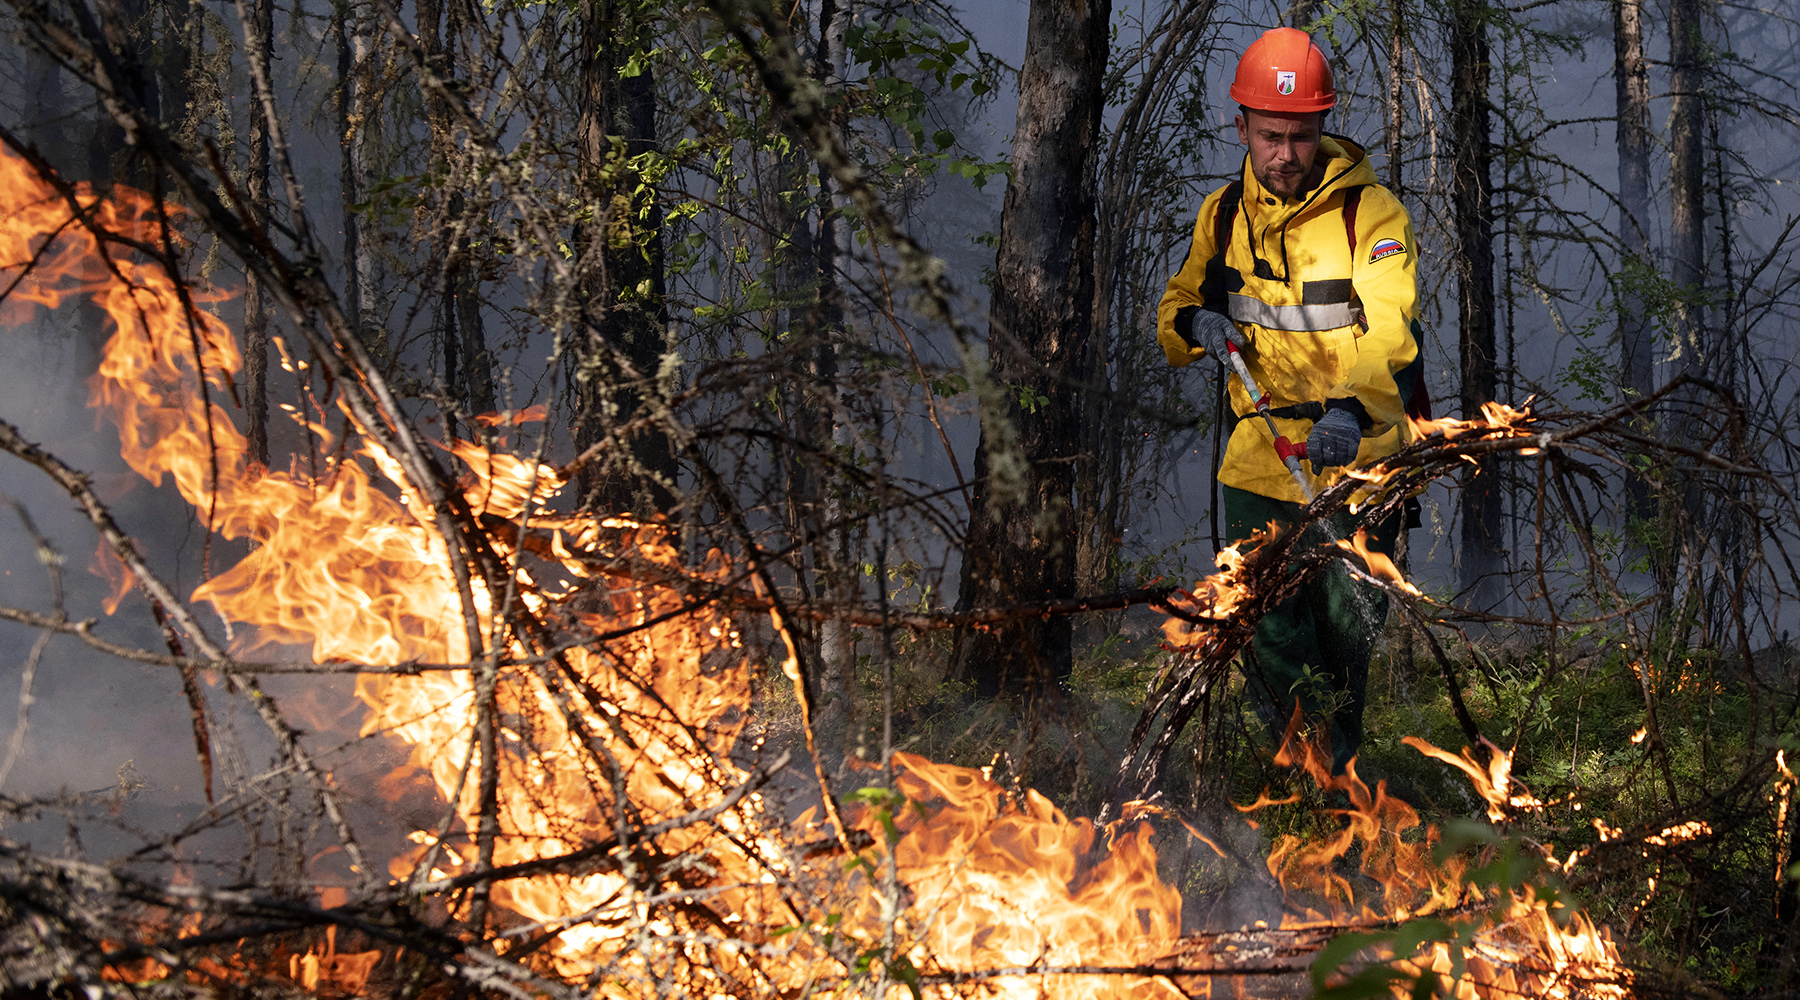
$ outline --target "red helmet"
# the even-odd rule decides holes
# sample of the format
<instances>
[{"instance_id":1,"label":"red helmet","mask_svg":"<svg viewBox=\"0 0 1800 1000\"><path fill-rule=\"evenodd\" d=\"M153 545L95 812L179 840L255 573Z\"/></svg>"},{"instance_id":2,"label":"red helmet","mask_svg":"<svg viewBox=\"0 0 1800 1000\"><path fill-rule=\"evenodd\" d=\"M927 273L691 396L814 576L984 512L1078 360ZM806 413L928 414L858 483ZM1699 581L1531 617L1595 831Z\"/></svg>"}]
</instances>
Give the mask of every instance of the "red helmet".
<instances>
[{"instance_id":1,"label":"red helmet","mask_svg":"<svg viewBox=\"0 0 1800 1000\"><path fill-rule=\"evenodd\" d=\"M1301 30L1283 27L1269 30L1247 48L1238 65L1229 96L1238 104L1254 110L1281 112L1310 112L1327 110L1335 105L1336 97L1332 73L1321 50L1313 44L1309 35Z\"/></svg>"}]
</instances>

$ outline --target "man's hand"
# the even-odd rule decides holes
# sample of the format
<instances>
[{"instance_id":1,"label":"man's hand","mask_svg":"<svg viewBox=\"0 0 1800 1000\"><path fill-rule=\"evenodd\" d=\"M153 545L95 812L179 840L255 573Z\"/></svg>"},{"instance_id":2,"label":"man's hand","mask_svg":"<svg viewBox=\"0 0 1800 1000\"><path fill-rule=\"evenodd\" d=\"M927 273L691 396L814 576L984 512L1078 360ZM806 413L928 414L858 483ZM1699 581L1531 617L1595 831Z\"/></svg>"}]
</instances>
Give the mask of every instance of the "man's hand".
<instances>
[{"instance_id":1,"label":"man's hand","mask_svg":"<svg viewBox=\"0 0 1800 1000\"><path fill-rule=\"evenodd\" d=\"M1316 474L1328 467L1347 465L1354 461L1360 447L1362 436L1360 424L1353 413L1344 409L1331 409L1313 427L1306 441L1307 457L1312 463Z\"/></svg>"},{"instance_id":2,"label":"man's hand","mask_svg":"<svg viewBox=\"0 0 1800 1000\"><path fill-rule=\"evenodd\" d=\"M1201 309L1193 316L1191 333L1187 339L1191 345L1202 348L1210 355L1226 363L1227 344L1241 344L1241 336L1235 324L1227 317L1219 313Z\"/></svg>"}]
</instances>

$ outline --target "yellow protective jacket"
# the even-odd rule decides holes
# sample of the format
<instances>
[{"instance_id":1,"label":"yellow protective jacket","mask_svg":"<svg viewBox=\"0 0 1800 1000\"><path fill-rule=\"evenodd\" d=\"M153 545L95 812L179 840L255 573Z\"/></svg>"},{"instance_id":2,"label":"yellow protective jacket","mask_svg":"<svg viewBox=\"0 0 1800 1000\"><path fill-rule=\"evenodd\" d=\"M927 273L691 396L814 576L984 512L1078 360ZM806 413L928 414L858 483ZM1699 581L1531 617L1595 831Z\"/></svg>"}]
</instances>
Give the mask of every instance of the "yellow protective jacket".
<instances>
[{"instance_id":1,"label":"yellow protective jacket","mask_svg":"<svg viewBox=\"0 0 1800 1000\"><path fill-rule=\"evenodd\" d=\"M1349 139L1327 135L1317 153L1326 163L1322 182L1293 201L1266 193L1245 163L1240 202L1223 256L1216 260L1219 211L1231 185L1210 194L1200 207L1187 260L1169 281L1158 311L1158 340L1172 365L1183 367L1207 353L1189 342L1194 313L1204 308L1227 314L1240 330L1243 357L1253 378L1276 410L1310 402L1352 410L1364 427L1357 465L1392 454L1409 439L1404 410L1422 368L1416 329L1416 241L1407 212L1396 197L1380 186L1363 150ZM1218 478L1228 485L1281 500L1303 502L1299 488L1276 453L1267 425L1259 418L1239 420L1227 447ZM1255 416L1255 404L1235 373L1228 382L1233 409L1239 418ZM1277 414L1279 432L1297 443L1308 436L1313 420ZM1313 480L1314 489L1323 488L1343 473L1335 469ZM1346 196L1355 207L1346 225Z\"/></svg>"}]
</instances>

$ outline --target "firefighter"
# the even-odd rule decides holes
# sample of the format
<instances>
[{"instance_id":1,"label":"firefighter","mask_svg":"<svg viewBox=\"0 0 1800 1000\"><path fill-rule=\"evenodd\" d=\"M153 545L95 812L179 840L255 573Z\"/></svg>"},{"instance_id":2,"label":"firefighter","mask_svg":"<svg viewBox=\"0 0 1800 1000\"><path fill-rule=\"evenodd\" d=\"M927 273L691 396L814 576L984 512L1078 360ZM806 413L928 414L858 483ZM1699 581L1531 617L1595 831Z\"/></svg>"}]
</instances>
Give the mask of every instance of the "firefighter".
<instances>
[{"instance_id":1,"label":"firefighter","mask_svg":"<svg viewBox=\"0 0 1800 1000\"><path fill-rule=\"evenodd\" d=\"M1337 101L1331 72L1320 49L1297 28L1268 30L1242 54L1231 89L1238 138L1248 149L1241 177L1206 197L1199 210L1187 259L1167 286L1158 310L1158 340L1172 366L1184 366L1209 355L1224 361L1227 340L1238 347L1255 383L1269 396L1280 434L1306 444L1315 493L1343 474L1342 469L1390 456L1409 438L1405 414L1421 384L1422 361L1416 323L1416 239L1399 199L1379 184L1363 148L1326 130L1326 115ZM1387 596L1376 588L1355 583L1338 564L1261 621L1245 664L1247 692L1273 737L1278 739L1297 705L1328 737L1336 768L1341 770L1360 746L1368 661L1387 614ZM1273 437L1256 409L1241 380L1232 376L1228 394L1236 419L1218 473L1229 542L1239 541L1268 525L1296 522L1305 498L1275 450ZM1370 547L1391 556L1400 526L1399 517L1371 532ZM1323 542L1348 530L1348 513L1311 528L1310 542Z\"/></svg>"}]
</instances>

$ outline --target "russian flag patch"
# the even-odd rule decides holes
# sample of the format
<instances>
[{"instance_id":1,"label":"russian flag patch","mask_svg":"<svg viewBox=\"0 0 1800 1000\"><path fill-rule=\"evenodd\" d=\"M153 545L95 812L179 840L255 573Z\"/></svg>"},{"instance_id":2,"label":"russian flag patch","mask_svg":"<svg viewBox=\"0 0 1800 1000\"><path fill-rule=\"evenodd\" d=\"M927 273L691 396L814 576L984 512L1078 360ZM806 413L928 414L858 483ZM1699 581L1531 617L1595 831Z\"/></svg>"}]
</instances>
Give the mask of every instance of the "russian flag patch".
<instances>
[{"instance_id":1,"label":"russian flag patch","mask_svg":"<svg viewBox=\"0 0 1800 1000\"><path fill-rule=\"evenodd\" d=\"M1393 255L1404 253L1406 249L1403 243L1391 238L1384 238L1375 242L1372 247L1369 263L1373 264Z\"/></svg>"}]
</instances>

